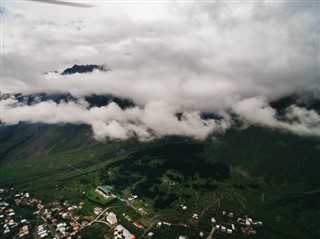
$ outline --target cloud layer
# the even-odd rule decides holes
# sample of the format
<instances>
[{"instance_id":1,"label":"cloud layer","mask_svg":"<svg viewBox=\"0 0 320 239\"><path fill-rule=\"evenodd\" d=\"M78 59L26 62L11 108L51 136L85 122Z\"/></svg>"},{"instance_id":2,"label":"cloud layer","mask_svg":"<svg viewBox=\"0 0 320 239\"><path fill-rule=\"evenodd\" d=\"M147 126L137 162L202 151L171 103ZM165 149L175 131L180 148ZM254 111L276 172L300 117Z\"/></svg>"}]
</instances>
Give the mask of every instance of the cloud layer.
<instances>
[{"instance_id":1,"label":"cloud layer","mask_svg":"<svg viewBox=\"0 0 320 239\"><path fill-rule=\"evenodd\" d=\"M105 106L88 108L88 106L85 102L79 103L72 102L66 103L65 102L58 104L52 101L41 102L30 106L19 102L12 97L2 101L3 109L3 113L2 122L6 124L16 124L20 121L25 121L33 123L44 122L48 124L66 123L79 124L87 124L92 126L94 137L98 140L103 140L107 138L116 139L127 139L134 136L138 137L140 141L144 141L159 137L171 135L178 135L197 138L198 140L205 139L209 134L216 132L223 133L230 125L224 120L217 121L212 119L207 120L201 119L200 112L192 111L184 111L179 107L171 105L165 102L157 101L149 102L143 109L136 107L125 109L121 109L116 103L111 103ZM180 114L179 119L176 114Z\"/></svg>"},{"instance_id":2,"label":"cloud layer","mask_svg":"<svg viewBox=\"0 0 320 239\"><path fill-rule=\"evenodd\" d=\"M31 106L21 105L3 101L2 122L10 124L22 121L54 123L84 123L92 125L95 137L101 139L106 137L122 139L137 135L141 140L173 134L195 137L201 139L214 132L222 132L233 125L230 114L236 114L243 122L295 132L302 135L319 135L319 114L293 105L286 110L285 120L280 120L275 111L269 106L269 102L288 95L309 92L320 98L319 47L319 27L320 23L319 2L249 2L229 3L218 1L196 3L159 2L141 3L132 2L120 3L94 3L97 7L85 9L31 2L5 3L1 12L3 23L3 35L2 58L3 63L2 92L68 92L79 98L91 94L109 94L132 99L138 107L122 110L114 104L103 107L90 109L83 103L61 103L45 102ZM43 74L55 70L62 70L75 64L99 64L106 63L113 71L105 73L97 72L64 76L55 73ZM200 112L213 112L222 116L222 120L205 120L200 117ZM177 120L176 113L182 113L182 118Z\"/></svg>"},{"instance_id":3,"label":"cloud layer","mask_svg":"<svg viewBox=\"0 0 320 239\"><path fill-rule=\"evenodd\" d=\"M56 103L52 101L48 101L27 105L18 101L13 97L2 101L2 123L9 125L18 123L22 121L34 123L43 122L49 124L67 123L76 124L84 124L91 125L95 139L104 141L107 138L124 140L132 137L136 137L142 141L146 141L164 136L175 135L190 137L200 140L207 138L210 134L221 134L231 127L233 123L230 114L236 114L239 119L244 123L250 125L258 125L292 132L299 135L315 136L320 137L320 115L313 110L309 111L304 108L293 105L287 108L285 116L282 120L278 120L276 110L270 107L265 98L252 98L243 100L234 104L228 113L224 112L224 118L220 119L202 119L200 111L188 111L178 106L169 104L163 101L152 101L145 105L144 108L136 107L122 109L115 103L111 103L105 106L89 108L88 103L82 100L75 102L66 102Z\"/></svg>"}]
</instances>

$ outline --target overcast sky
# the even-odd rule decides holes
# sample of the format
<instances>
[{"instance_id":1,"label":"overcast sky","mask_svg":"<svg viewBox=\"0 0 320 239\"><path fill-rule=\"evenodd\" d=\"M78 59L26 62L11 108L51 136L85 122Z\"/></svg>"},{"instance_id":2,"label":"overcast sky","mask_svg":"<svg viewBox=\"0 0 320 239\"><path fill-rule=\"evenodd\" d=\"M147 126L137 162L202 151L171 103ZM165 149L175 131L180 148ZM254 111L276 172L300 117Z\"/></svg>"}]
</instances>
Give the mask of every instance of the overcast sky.
<instances>
[{"instance_id":1,"label":"overcast sky","mask_svg":"<svg viewBox=\"0 0 320 239\"><path fill-rule=\"evenodd\" d=\"M292 123L279 122L276 113L269 105L270 101L295 93L311 92L319 97L320 88L319 49L320 3L316 1L251 1L227 2L223 1L201 2L156 2L144 3L132 2L114 3L92 1L93 8L83 8L49 4L29 1L8 1L3 3L1 10L2 24L2 92L68 92L79 97L94 93L109 93L119 96L133 99L137 106L134 113L108 106L89 110L85 103L59 104L48 102L30 107L15 103L13 99L2 101L2 122L11 124L22 121L53 123L66 122L91 124L96 138L101 139L107 137L124 139L136 134L141 138L174 134L190 136L201 139L214 132L222 132L231 126L230 112L237 114L244 122L291 131L299 134L320 135L320 116L315 112L300 108L294 105L287 109L287 117ZM112 70L111 72L64 76L55 73L43 74L55 70L61 71L75 64L103 64L107 64ZM203 111L220 113L225 118L220 121L200 119L199 113ZM184 117L180 121L175 118L176 112L184 112ZM66 111L71 112L76 117L64 116ZM39 113L30 115L30 111Z\"/></svg>"}]
</instances>

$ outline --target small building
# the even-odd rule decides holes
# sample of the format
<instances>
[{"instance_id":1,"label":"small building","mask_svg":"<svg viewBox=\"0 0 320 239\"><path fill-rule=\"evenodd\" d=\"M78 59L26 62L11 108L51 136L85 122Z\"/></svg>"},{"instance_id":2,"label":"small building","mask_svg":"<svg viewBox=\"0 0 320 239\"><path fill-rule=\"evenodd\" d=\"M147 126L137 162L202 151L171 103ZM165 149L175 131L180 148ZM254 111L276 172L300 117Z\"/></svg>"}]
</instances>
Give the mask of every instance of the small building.
<instances>
[{"instance_id":1,"label":"small building","mask_svg":"<svg viewBox=\"0 0 320 239\"><path fill-rule=\"evenodd\" d=\"M232 231L233 230L235 230L235 228L234 224L231 224Z\"/></svg>"},{"instance_id":2,"label":"small building","mask_svg":"<svg viewBox=\"0 0 320 239\"><path fill-rule=\"evenodd\" d=\"M154 235L154 233L152 232L150 232L147 234L148 238L152 238Z\"/></svg>"},{"instance_id":3,"label":"small building","mask_svg":"<svg viewBox=\"0 0 320 239\"><path fill-rule=\"evenodd\" d=\"M121 225L118 225L116 228L116 233L123 236L126 239L135 239L135 235L130 233L128 230Z\"/></svg>"},{"instance_id":4,"label":"small building","mask_svg":"<svg viewBox=\"0 0 320 239\"><path fill-rule=\"evenodd\" d=\"M146 215L147 213L145 209L141 208L138 209L138 210L141 215Z\"/></svg>"},{"instance_id":5,"label":"small building","mask_svg":"<svg viewBox=\"0 0 320 239\"><path fill-rule=\"evenodd\" d=\"M111 212L110 212L107 217L106 219L109 224L111 225L115 225L117 222L117 218L115 213Z\"/></svg>"},{"instance_id":6,"label":"small building","mask_svg":"<svg viewBox=\"0 0 320 239\"><path fill-rule=\"evenodd\" d=\"M23 223L27 223L27 220L25 219L23 219L19 222Z\"/></svg>"},{"instance_id":7,"label":"small building","mask_svg":"<svg viewBox=\"0 0 320 239\"><path fill-rule=\"evenodd\" d=\"M94 208L94 214L98 215L102 212L102 208L98 207L95 207L97 208Z\"/></svg>"},{"instance_id":8,"label":"small building","mask_svg":"<svg viewBox=\"0 0 320 239\"><path fill-rule=\"evenodd\" d=\"M246 218L245 223L246 226L250 226L252 222L252 219L250 218Z\"/></svg>"},{"instance_id":9,"label":"small building","mask_svg":"<svg viewBox=\"0 0 320 239\"><path fill-rule=\"evenodd\" d=\"M165 222L162 223L164 224L162 225L171 226L171 223Z\"/></svg>"},{"instance_id":10,"label":"small building","mask_svg":"<svg viewBox=\"0 0 320 239\"><path fill-rule=\"evenodd\" d=\"M197 219L199 219L199 215L195 213L196 214L193 214L192 218L199 220Z\"/></svg>"},{"instance_id":11,"label":"small building","mask_svg":"<svg viewBox=\"0 0 320 239\"><path fill-rule=\"evenodd\" d=\"M133 224L135 226L138 228L142 228L142 227L138 221L134 221Z\"/></svg>"}]
</instances>

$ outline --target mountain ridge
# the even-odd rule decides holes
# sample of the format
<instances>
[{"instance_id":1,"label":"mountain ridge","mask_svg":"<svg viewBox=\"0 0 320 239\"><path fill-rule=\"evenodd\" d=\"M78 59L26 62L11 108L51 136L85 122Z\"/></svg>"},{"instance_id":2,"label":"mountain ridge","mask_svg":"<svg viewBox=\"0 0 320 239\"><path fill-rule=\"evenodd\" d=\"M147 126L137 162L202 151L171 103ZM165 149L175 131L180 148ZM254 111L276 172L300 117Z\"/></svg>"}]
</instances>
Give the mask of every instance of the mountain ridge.
<instances>
[{"instance_id":1,"label":"mountain ridge","mask_svg":"<svg viewBox=\"0 0 320 239\"><path fill-rule=\"evenodd\" d=\"M61 74L62 75L69 75L79 73L81 74L86 73L90 73L94 71L95 70L101 71L102 72L106 72L112 70L109 68L104 64L100 65L92 64L84 65L80 65L74 64L73 66L64 70Z\"/></svg>"}]
</instances>

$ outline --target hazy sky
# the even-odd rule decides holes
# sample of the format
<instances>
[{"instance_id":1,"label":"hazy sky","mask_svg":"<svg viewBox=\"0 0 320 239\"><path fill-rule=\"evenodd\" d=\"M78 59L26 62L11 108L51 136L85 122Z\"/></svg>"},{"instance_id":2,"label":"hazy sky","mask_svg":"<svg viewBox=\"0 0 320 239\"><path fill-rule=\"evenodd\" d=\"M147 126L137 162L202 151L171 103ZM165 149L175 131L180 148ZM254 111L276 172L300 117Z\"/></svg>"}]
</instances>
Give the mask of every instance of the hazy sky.
<instances>
[{"instance_id":1,"label":"hazy sky","mask_svg":"<svg viewBox=\"0 0 320 239\"><path fill-rule=\"evenodd\" d=\"M96 6L91 8L82 8L48 4L29 1L3 2L1 10L2 22L2 92L68 92L79 97L94 93L98 94L108 93L133 99L137 107L131 110L120 110L116 105L89 109L85 102L58 105L52 102L29 106L18 104L12 99L2 102L2 122L10 124L22 121L56 123L66 122L90 124L97 138L102 139L107 137L124 139L136 134L143 139L172 134L191 136L201 139L213 132L222 132L233 124L229 113L234 113L247 124L257 124L291 131L299 134L320 135L320 116L315 112L293 106L287 109L287 117L292 123L279 122L275 111L268 105L270 101L290 94L310 91L319 96L320 88L319 47L320 3L316 1L251 1L227 2L223 1L201 2L124 2L120 3L85 1ZM43 74L51 71L62 70L75 64L103 64L112 68L112 72L64 76L55 73ZM204 120L199 116L200 111L215 112L225 117L222 121ZM185 116L180 121L174 116L179 111Z\"/></svg>"}]
</instances>

